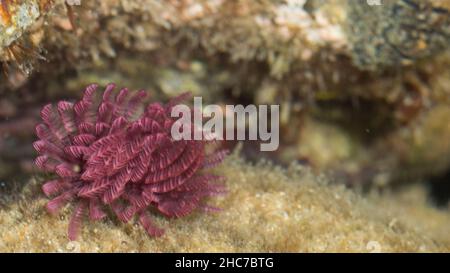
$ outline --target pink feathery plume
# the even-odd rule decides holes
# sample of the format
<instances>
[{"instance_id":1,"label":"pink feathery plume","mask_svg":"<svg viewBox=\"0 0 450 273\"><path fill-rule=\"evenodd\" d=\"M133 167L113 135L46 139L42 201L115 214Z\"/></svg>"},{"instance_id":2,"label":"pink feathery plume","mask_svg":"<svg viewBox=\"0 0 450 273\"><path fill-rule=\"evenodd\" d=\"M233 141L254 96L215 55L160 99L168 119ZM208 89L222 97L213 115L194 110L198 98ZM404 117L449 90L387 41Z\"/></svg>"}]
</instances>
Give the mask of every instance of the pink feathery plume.
<instances>
[{"instance_id":1,"label":"pink feathery plume","mask_svg":"<svg viewBox=\"0 0 450 273\"><path fill-rule=\"evenodd\" d=\"M176 120L170 116L171 109L189 96L185 94L171 100L168 104L153 103L145 107L142 102L146 95L146 91L132 92L125 88L115 94L115 84L109 84L103 93L97 92L97 85L91 85L87 87L81 100L75 103L63 101L54 106L48 104L40 111L43 122L35 128L39 140L33 144L39 155L35 161L36 165L44 171L55 173L57 177L44 183L42 187L44 193L54 198L46 204L49 212L56 213L69 202L75 202L75 207L69 224L68 239L75 240L80 231L83 218L88 215L91 220L104 219L108 208L123 222L128 222L137 214L140 223L151 237L163 235L163 230L154 226L149 213L151 208L169 217L183 217L197 208L208 211L216 210L204 204L204 198L224 193L225 189L222 183L223 177L208 174L203 171L220 163L228 153L223 150L209 154L204 150L210 140L174 140L171 135L171 128Z\"/></svg>"}]
</instances>

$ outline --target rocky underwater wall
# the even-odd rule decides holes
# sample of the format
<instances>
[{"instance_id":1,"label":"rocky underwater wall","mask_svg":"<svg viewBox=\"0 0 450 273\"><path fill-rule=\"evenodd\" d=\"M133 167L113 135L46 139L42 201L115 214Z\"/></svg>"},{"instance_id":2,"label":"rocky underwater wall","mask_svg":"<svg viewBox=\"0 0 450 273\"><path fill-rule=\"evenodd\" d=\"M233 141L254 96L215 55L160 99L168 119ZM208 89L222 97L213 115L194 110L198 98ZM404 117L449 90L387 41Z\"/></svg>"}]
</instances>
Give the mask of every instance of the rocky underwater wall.
<instances>
[{"instance_id":1,"label":"rocky underwater wall","mask_svg":"<svg viewBox=\"0 0 450 273\"><path fill-rule=\"evenodd\" d=\"M108 219L82 228L79 251L372 251L372 241L382 251L448 251L450 247L449 228L450 118L450 0L388 0L384 1L318 0L264 0L258 1L192 0L166 1L146 0L24 1L1 0L0 5L0 160L0 230L0 251L68 251L66 233L71 210L65 210L60 218L47 215L44 208L46 199L38 187L50 174L37 171L33 161L36 156L32 143L36 140L35 127L40 121L39 112L44 105L62 100L79 100L87 84L96 83L103 87L112 82L137 90L146 89L152 98L144 101L165 101L188 90L195 96L201 96L206 103L224 104L280 104L280 147L276 152L260 153L254 142L244 142L238 153L216 170L227 179L228 194L214 201L223 211L212 215L195 214L174 221L167 235L158 240L148 239L132 224L122 224ZM228 141L225 146L233 151L237 143ZM155 220L159 225L167 220L162 217ZM273 163L260 163L261 157Z\"/></svg>"}]
</instances>

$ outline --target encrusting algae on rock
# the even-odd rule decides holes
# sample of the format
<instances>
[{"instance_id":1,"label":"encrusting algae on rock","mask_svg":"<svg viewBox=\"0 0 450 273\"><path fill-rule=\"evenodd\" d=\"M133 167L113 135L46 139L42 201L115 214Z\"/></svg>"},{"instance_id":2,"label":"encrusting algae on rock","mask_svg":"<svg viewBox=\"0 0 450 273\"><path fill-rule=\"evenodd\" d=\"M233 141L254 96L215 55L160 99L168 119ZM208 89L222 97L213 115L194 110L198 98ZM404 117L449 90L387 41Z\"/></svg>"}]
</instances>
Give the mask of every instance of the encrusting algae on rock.
<instances>
[{"instance_id":1,"label":"encrusting algae on rock","mask_svg":"<svg viewBox=\"0 0 450 273\"><path fill-rule=\"evenodd\" d=\"M28 28L30 28L37 20L41 16L47 11L51 2L50 0L0 0L0 53L2 52L3 48L8 47L24 34Z\"/></svg>"},{"instance_id":2,"label":"encrusting algae on rock","mask_svg":"<svg viewBox=\"0 0 450 273\"><path fill-rule=\"evenodd\" d=\"M284 169L263 161L253 166L235 154L233 154L214 170L214 174L227 176L228 194L210 201L214 205L224 209L219 213L207 214L194 213L186 217L170 220L170 228L162 237L150 239L137 224L129 223L125 224L107 219L91 223L89 227L83 228L78 241L70 242L67 238L67 225L71 213L68 208L64 208L60 218L49 215L43 207L47 199L40 195L39 182L34 179L20 194L21 201L10 203L8 210L0 210L0 251L13 252L221 252L426 252L450 252L450 237L447 231L450 224L450 213L432 208L423 199L421 191L405 193L403 198L374 196L369 198L353 193L342 186L330 185L326 177L315 175L308 169L296 164ZM153 219L157 225L168 224L163 217L157 216Z\"/></svg>"},{"instance_id":3,"label":"encrusting algae on rock","mask_svg":"<svg viewBox=\"0 0 450 273\"><path fill-rule=\"evenodd\" d=\"M37 52L33 43L30 43L24 46L23 43L31 38L25 35L29 29L33 27L38 21L49 9L53 1L49 0L0 0L0 64L2 64L6 74L7 67L5 63L11 62L18 66L25 73L31 73L32 69L29 65L34 62L37 58L41 57Z\"/></svg>"},{"instance_id":4,"label":"encrusting algae on rock","mask_svg":"<svg viewBox=\"0 0 450 273\"><path fill-rule=\"evenodd\" d=\"M0 7L0 49L9 46L21 36L27 28L31 26L36 20L40 15L39 6L37 1L20 1L20 3L16 3L18 1L2 0Z\"/></svg>"},{"instance_id":5,"label":"encrusting algae on rock","mask_svg":"<svg viewBox=\"0 0 450 273\"><path fill-rule=\"evenodd\" d=\"M381 67L394 66L400 66L406 64L412 64L416 61L443 51L449 48L450 38L450 0L434 0L430 1L418 0L386 0L380 5L370 5L365 1L347 1L349 22L348 31L352 47L352 54L356 63L363 68L368 68L374 70Z\"/></svg>"}]
</instances>

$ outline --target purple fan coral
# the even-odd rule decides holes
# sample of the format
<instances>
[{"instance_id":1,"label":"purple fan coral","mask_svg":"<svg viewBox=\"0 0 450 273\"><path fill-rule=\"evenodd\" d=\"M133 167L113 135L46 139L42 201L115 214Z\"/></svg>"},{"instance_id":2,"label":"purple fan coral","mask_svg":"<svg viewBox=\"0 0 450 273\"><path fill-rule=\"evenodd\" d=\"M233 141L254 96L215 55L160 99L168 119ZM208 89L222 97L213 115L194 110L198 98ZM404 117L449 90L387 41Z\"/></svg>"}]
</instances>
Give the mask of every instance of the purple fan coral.
<instances>
[{"instance_id":1,"label":"purple fan coral","mask_svg":"<svg viewBox=\"0 0 450 273\"><path fill-rule=\"evenodd\" d=\"M66 101L59 102L57 106L47 105L40 111L43 122L36 127L37 136L41 139L33 144L39 155L34 162L40 169L57 174L58 178L45 182L42 188L45 195L54 197L46 206L49 213L56 213L69 202L75 202L75 208L69 224L68 235L71 240L75 240L78 234L84 217L88 215L91 220L98 220L105 217L109 208L122 222L128 222L137 214L140 223L151 236L159 236L163 234L163 230L153 225L149 212L153 209L169 217L183 217L199 207L206 210L213 209L203 203L203 198L223 193L226 189L219 183L213 183L224 179L223 177L205 173L203 170L220 163L226 155L226 150L214 151L208 154L206 145L212 141L181 140L175 141L171 135L171 127L176 120L170 116L171 108L188 96L182 95L172 100L167 104L153 103L143 108L144 91L132 93L125 88L114 94L115 85L109 84L103 94L96 92L97 85L91 85L86 88L83 98L74 104Z\"/></svg>"}]
</instances>

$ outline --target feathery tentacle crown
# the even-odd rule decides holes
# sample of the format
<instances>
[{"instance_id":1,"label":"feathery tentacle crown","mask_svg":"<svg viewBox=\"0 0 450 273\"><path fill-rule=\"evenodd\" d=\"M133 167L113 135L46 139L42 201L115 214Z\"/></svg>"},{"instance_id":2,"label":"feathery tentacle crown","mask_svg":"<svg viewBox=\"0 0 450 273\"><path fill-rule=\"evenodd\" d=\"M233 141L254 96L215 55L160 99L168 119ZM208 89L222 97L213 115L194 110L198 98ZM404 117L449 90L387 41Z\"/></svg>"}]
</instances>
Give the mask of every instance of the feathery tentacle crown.
<instances>
[{"instance_id":1,"label":"feathery tentacle crown","mask_svg":"<svg viewBox=\"0 0 450 273\"><path fill-rule=\"evenodd\" d=\"M223 177L205 173L202 170L220 163L227 153L223 150L207 154L204 147L211 141L182 140L176 141L171 137L171 126L176 120L170 116L171 107L186 96L182 95L165 105L153 103L144 108L142 101L146 94L144 90L132 94L125 88L114 94L115 85L109 84L102 95L96 92L97 85L91 85L86 88L83 98L75 104L65 101L58 102L57 107L48 104L42 110L41 115L43 122L35 128L39 139L33 144L39 155L34 162L40 169L57 174L58 178L45 182L42 188L46 195L53 198L46 206L49 213L55 213L72 200L76 204L69 224L68 233L69 239L75 240L79 232L84 216L89 215L90 220L98 220L106 217L108 207L122 222L128 222L137 214L140 223L151 237L163 235L163 230L153 225L149 212L150 207L169 217L183 217L197 208L212 209L201 202L205 197L224 193L225 189L219 182Z\"/></svg>"}]
</instances>

